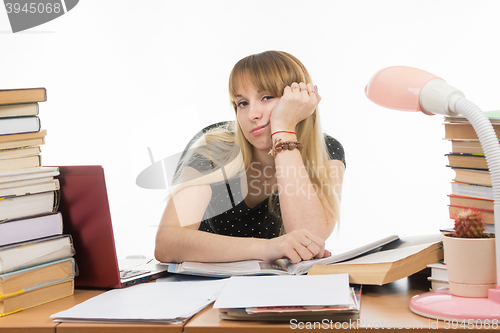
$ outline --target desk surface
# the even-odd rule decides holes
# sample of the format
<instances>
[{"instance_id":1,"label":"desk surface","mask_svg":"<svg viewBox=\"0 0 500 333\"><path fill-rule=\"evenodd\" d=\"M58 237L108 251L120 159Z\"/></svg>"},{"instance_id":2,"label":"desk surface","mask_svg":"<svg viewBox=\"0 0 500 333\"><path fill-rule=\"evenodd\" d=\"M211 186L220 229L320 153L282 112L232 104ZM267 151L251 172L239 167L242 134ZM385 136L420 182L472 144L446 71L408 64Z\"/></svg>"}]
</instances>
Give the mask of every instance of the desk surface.
<instances>
[{"instance_id":1,"label":"desk surface","mask_svg":"<svg viewBox=\"0 0 500 333\"><path fill-rule=\"evenodd\" d=\"M35 332L56 332L60 333L69 332L121 332L184 332L189 333L236 332L271 332L275 333L301 330L300 326L293 329L289 323L272 323L268 322L220 320L218 311L210 306L199 313L186 323L177 325L137 324L118 324L108 323L104 324L76 323L53 323L49 316L53 314L71 307L103 292L102 290L86 290L76 289L74 295L27 310L0 318L0 332L30 333ZM409 302L412 296L419 294L428 290L429 284L424 275L418 275L381 286L362 286L360 321L345 328L350 329L393 327L426 329L430 327L434 333L437 326L444 332L445 324L416 315L409 308ZM301 328L306 329L307 325Z\"/></svg>"}]
</instances>

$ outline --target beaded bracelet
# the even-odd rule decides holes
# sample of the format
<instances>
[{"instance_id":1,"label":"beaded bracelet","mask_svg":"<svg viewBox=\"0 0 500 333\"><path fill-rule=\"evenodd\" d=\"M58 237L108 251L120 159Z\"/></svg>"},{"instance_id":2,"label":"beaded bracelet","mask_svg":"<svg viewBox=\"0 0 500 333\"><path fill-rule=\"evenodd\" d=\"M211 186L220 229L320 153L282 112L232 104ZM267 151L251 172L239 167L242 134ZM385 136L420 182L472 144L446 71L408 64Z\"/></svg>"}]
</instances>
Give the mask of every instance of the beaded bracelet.
<instances>
[{"instance_id":1,"label":"beaded bracelet","mask_svg":"<svg viewBox=\"0 0 500 333\"><path fill-rule=\"evenodd\" d=\"M302 144L297 141L289 141L281 142L281 138L274 139L274 143L272 148L269 152L268 154L274 156L278 153L279 153L285 150L292 150L296 148L300 151L303 149L303 144Z\"/></svg>"}]
</instances>

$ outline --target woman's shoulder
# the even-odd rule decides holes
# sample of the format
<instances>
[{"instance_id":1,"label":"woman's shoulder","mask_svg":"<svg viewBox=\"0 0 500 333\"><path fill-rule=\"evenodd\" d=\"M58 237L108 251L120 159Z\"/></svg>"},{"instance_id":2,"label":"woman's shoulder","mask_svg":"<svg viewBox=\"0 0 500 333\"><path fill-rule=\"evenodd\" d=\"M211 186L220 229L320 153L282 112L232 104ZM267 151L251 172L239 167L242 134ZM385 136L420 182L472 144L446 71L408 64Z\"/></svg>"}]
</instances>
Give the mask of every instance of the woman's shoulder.
<instances>
[{"instance_id":1,"label":"woman's shoulder","mask_svg":"<svg viewBox=\"0 0 500 333\"><path fill-rule=\"evenodd\" d=\"M211 133L225 133L234 135L235 131L235 121L221 121L223 122L218 122L207 126L200 131L200 132L204 134Z\"/></svg>"},{"instance_id":2,"label":"woman's shoulder","mask_svg":"<svg viewBox=\"0 0 500 333\"><path fill-rule=\"evenodd\" d=\"M234 121L223 121L206 126L195 135L186 146L181 156L180 163L194 168L202 173L215 170L217 165L228 161L232 157L235 148L234 139Z\"/></svg>"},{"instance_id":3,"label":"woman's shoulder","mask_svg":"<svg viewBox=\"0 0 500 333\"><path fill-rule=\"evenodd\" d=\"M344 164L345 165L346 163L345 158L345 154L344 149L341 143L337 140L331 136L325 133L324 136L325 140L325 144L328 152L329 158L331 160L335 159L336 160L341 160Z\"/></svg>"}]
</instances>

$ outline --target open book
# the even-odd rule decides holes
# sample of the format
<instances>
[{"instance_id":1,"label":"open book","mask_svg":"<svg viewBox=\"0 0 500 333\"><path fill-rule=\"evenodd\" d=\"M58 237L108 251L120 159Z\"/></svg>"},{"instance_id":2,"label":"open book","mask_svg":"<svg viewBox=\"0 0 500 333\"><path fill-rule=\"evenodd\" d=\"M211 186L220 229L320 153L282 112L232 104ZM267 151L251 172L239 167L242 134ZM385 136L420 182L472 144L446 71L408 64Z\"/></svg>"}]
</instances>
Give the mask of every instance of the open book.
<instances>
[{"instance_id":1,"label":"open book","mask_svg":"<svg viewBox=\"0 0 500 333\"><path fill-rule=\"evenodd\" d=\"M218 276L222 277L242 275L297 275L307 273L313 265L327 265L354 258L361 255L380 248L382 246L399 239L398 235L391 235L365 245L343 252L334 253L330 256L325 258L309 260L294 264L285 259L281 259L273 262L255 260L221 263L203 263L197 262L169 263L168 272L174 273L209 276Z\"/></svg>"},{"instance_id":2,"label":"open book","mask_svg":"<svg viewBox=\"0 0 500 333\"><path fill-rule=\"evenodd\" d=\"M350 283L370 285L381 285L395 281L418 272L426 268L430 264L440 262L444 256L441 242L442 234L432 234L430 235L403 237L397 241L382 247L380 251L350 260L332 265L317 265L311 268L308 273L309 275L334 274L338 274L345 273L349 274L349 279Z\"/></svg>"}]
</instances>

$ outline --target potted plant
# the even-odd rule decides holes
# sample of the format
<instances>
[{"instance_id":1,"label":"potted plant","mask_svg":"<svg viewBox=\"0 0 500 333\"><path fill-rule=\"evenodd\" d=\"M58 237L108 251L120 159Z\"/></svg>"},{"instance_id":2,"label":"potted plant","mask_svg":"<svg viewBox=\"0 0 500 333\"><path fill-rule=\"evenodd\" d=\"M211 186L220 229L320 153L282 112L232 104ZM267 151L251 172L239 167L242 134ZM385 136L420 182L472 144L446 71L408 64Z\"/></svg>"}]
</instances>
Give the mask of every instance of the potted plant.
<instances>
[{"instance_id":1,"label":"potted plant","mask_svg":"<svg viewBox=\"0 0 500 333\"><path fill-rule=\"evenodd\" d=\"M450 233L445 234L443 238L444 254L444 258L448 271L450 290L451 294L456 296L473 297L487 297L489 289L497 287L496 286L495 235L491 233L485 233L485 224L483 215L478 209L472 208L468 208L455 213L452 217L455 221L454 231Z\"/></svg>"}]
</instances>

